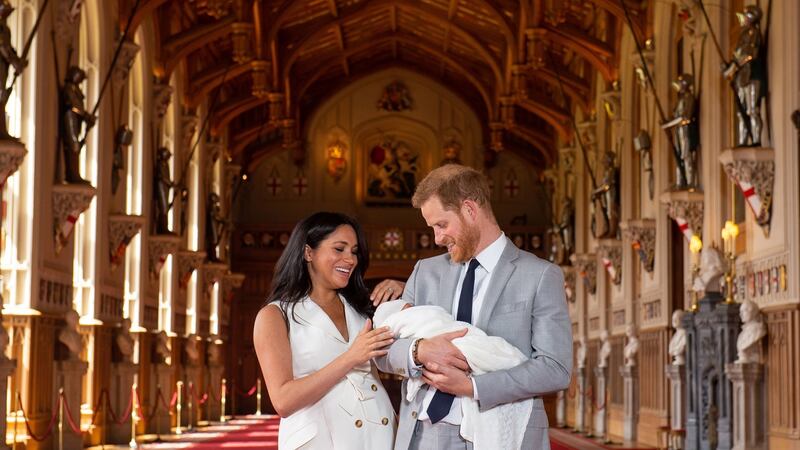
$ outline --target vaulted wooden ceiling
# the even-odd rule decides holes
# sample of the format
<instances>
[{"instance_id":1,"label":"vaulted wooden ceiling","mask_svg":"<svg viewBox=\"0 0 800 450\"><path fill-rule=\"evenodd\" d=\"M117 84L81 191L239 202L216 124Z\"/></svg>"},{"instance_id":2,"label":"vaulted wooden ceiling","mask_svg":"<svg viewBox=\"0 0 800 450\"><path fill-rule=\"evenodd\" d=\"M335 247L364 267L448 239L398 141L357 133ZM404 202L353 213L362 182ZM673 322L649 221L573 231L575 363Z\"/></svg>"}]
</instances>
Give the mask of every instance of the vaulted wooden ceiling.
<instances>
[{"instance_id":1,"label":"vaulted wooden ceiling","mask_svg":"<svg viewBox=\"0 0 800 450\"><path fill-rule=\"evenodd\" d=\"M360 78L388 67L401 67L418 72L451 87L472 108L483 123L487 148L512 150L537 165L547 166L555 160L557 142L571 140L570 110L580 109L590 114L595 91L606 89L618 76L620 38L627 9L639 39L645 38L648 20L645 0L144 0L140 0L133 21L134 30L148 16L154 20L157 44L156 76L166 80L179 64L185 64L186 108L191 110L207 99L211 109L211 134L229 133L231 156L246 162L278 145L303 148L298 142L307 120L327 97ZM127 22L137 0L122 0L120 24Z\"/></svg>"}]
</instances>

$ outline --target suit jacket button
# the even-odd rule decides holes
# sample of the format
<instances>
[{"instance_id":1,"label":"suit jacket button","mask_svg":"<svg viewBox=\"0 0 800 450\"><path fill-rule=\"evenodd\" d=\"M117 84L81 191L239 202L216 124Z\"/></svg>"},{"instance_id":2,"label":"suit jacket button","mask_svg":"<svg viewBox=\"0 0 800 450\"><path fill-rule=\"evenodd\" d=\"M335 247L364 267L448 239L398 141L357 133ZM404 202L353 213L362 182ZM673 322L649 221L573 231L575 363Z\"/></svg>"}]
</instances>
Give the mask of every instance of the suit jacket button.
<instances>
[{"instance_id":1,"label":"suit jacket button","mask_svg":"<svg viewBox=\"0 0 800 450\"><path fill-rule=\"evenodd\" d=\"M386 417L383 417L381 421L381 422L383 425L387 425L389 421L390 420Z\"/></svg>"},{"instance_id":2,"label":"suit jacket button","mask_svg":"<svg viewBox=\"0 0 800 450\"><path fill-rule=\"evenodd\" d=\"M362 426L362 421L360 420L356 420L355 423L355 427L357 428L361 428Z\"/></svg>"},{"instance_id":3,"label":"suit jacket button","mask_svg":"<svg viewBox=\"0 0 800 450\"><path fill-rule=\"evenodd\" d=\"M416 419L418 415L416 411L412 411L411 416Z\"/></svg>"},{"instance_id":4,"label":"suit jacket button","mask_svg":"<svg viewBox=\"0 0 800 450\"><path fill-rule=\"evenodd\" d=\"M402 368L400 368L397 370L398 374L403 375L405 375L405 370Z\"/></svg>"},{"instance_id":5,"label":"suit jacket button","mask_svg":"<svg viewBox=\"0 0 800 450\"><path fill-rule=\"evenodd\" d=\"M377 391L378 389L378 387L374 384L371 385L371 390L373 391Z\"/></svg>"}]
</instances>

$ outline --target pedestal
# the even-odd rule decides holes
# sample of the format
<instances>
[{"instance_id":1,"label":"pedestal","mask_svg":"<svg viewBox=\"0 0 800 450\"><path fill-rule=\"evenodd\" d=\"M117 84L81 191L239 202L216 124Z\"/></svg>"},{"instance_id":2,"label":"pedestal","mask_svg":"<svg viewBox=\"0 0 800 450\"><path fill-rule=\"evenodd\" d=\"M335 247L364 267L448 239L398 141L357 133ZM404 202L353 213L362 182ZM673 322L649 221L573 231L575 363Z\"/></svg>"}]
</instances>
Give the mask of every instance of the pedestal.
<instances>
[{"instance_id":1,"label":"pedestal","mask_svg":"<svg viewBox=\"0 0 800 450\"><path fill-rule=\"evenodd\" d=\"M7 394L8 378L15 369L16 367L16 361L9 359L0 354L0 418L4 418L7 417L7 411L6 407L7 403ZM7 420L0 420L0 437L4 437L0 441L0 450L11 449L6 443L6 434ZM0 330L0 332L4 332L4 330Z\"/></svg>"},{"instance_id":2,"label":"pedestal","mask_svg":"<svg viewBox=\"0 0 800 450\"><path fill-rule=\"evenodd\" d=\"M596 378L596 388L594 398L595 408L593 434L599 438L604 439L606 435L607 409L606 400L606 367L597 367L594 369Z\"/></svg>"},{"instance_id":3,"label":"pedestal","mask_svg":"<svg viewBox=\"0 0 800 450\"><path fill-rule=\"evenodd\" d=\"M557 427L562 428L565 426L566 418L566 400L565 391L562 390L557 393L556 418Z\"/></svg>"},{"instance_id":4,"label":"pedestal","mask_svg":"<svg viewBox=\"0 0 800 450\"><path fill-rule=\"evenodd\" d=\"M577 401L575 419L575 432L584 432L586 427L585 420L586 407L585 403L586 395L585 397L586 378L585 373L586 371L584 367L577 368Z\"/></svg>"},{"instance_id":5,"label":"pedestal","mask_svg":"<svg viewBox=\"0 0 800 450\"><path fill-rule=\"evenodd\" d=\"M766 448L765 441L765 423L766 411L764 407L763 372L763 364L755 363L728 363L725 369L725 373L732 383L733 387L733 450L762 450Z\"/></svg>"},{"instance_id":6,"label":"pedestal","mask_svg":"<svg viewBox=\"0 0 800 450\"><path fill-rule=\"evenodd\" d=\"M668 364L665 368L666 375L670 381L670 427L672 431L684 430L685 425L685 407L684 403L685 393L685 365Z\"/></svg>"},{"instance_id":7,"label":"pedestal","mask_svg":"<svg viewBox=\"0 0 800 450\"><path fill-rule=\"evenodd\" d=\"M64 420L63 439L64 449L83 449L83 440L81 435L77 435L73 433L67 420L67 407L76 424L80 424L81 413L82 379L88 369L88 363L77 359L71 360L56 361L55 366L54 387L54 398L58 398L59 394L59 389L63 387L64 391ZM53 442L58 442L58 437L55 433Z\"/></svg>"},{"instance_id":8,"label":"pedestal","mask_svg":"<svg viewBox=\"0 0 800 450\"><path fill-rule=\"evenodd\" d=\"M158 389L160 388L163 401L169 405L172 395L176 388L171 382L171 369L170 365L163 363L153 364L151 380L150 404L154 407L158 403L158 411L148 424L148 433L166 434L170 433L170 418L169 411L164 411L161 401L158 396Z\"/></svg>"},{"instance_id":9,"label":"pedestal","mask_svg":"<svg viewBox=\"0 0 800 450\"><path fill-rule=\"evenodd\" d=\"M131 390L138 367L136 364L129 362L119 362L111 365L109 395L109 401L113 410L120 420L127 410L131 402ZM121 424L117 423L113 418L109 416L109 432L107 437L110 443L120 444L129 443L131 436L130 418Z\"/></svg>"},{"instance_id":10,"label":"pedestal","mask_svg":"<svg viewBox=\"0 0 800 450\"><path fill-rule=\"evenodd\" d=\"M197 425L199 414L200 405L198 403L198 399L202 394L201 390L200 375L200 366L186 365L184 373L184 402L182 410L181 426L190 429ZM189 407L191 402L191 410Z\"/></svg>"},{"instance_id":11,"label":"pedestal","mask_svg":"<svg viewBox=\"0 0 800 450\"><path fill-rule=\"evenodd\" d=\"M221 383L223 376L224 367L221 365L209 365L207 370L208 378L206 381L207 390L209 394L209 399L206 404L209 421L219 421L221 413ZM228 411L225 412L230 414L230 404L228 404Z\"/></svg>"},{"instance_id":12,"label":"pedestal","mask_svg":"<svg viewBox=\"0 0 800 450\"><path fill-rule=\"evenodd\" d=\"M635 442L637 438L639 399L638 366L625 366L620 367L620 372L623 378L624 423L623 424L623 438L625 442Z\"/></svg>"},{"instance_id":13,"label":"pedestal","mask_svg":"<svg viewBox=\"0 0 800 450\"><path fill-rule=\"evenodd\" d=\"M15 139L11 138L12 139L0 139L0 184L4 184L8 177L12 175L19 167L22 163L27 152L24 145Z\"/></svg>"}]
</instances>

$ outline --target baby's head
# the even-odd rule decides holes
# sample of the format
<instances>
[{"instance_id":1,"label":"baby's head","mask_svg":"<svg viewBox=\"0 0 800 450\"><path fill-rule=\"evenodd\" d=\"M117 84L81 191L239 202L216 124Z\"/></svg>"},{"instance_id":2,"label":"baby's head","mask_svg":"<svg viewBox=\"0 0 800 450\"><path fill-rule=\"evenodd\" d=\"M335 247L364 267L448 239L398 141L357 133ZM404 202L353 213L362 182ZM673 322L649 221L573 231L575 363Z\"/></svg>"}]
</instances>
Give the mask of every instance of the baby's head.
<instances>
[{"instance_id":1,"label":"baby's head","mask_svg":"<svg viewBox=\"0 0 800 450\"><path fill-rule=\"evenodd\" d=\"M376 328L383 326L389 316L402 310L412 306L412 305L399 299L398 300L385 302L378 306L373 317L373 326Z\"/></svg>"}]
</instances>

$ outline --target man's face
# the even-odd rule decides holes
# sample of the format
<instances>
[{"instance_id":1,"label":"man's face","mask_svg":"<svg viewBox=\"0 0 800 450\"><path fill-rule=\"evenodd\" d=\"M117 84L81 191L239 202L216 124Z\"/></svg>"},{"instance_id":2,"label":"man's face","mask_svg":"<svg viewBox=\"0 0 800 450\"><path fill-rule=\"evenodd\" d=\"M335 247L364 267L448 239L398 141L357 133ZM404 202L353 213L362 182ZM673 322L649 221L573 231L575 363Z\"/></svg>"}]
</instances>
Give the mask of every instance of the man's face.
<instances>
[{"instance_id":1,"label":"man's face","mask_svg":"<svg viewBox=\"0 0 800 450\"><path fill-rule=\"evenodd\" d=\"M477 225L464 216L462 209L455 211L446 210L437 196L433 196L421 205L421 212L426 222L433 230L436 245L446 247L452 261L458 263L463 263L474 257L480 238L480 231Z\"/></svg>"}]
</instances>

